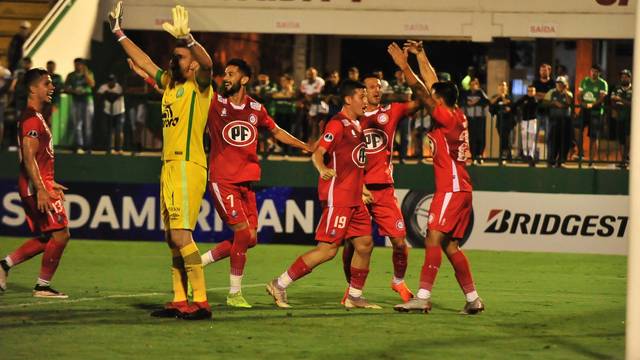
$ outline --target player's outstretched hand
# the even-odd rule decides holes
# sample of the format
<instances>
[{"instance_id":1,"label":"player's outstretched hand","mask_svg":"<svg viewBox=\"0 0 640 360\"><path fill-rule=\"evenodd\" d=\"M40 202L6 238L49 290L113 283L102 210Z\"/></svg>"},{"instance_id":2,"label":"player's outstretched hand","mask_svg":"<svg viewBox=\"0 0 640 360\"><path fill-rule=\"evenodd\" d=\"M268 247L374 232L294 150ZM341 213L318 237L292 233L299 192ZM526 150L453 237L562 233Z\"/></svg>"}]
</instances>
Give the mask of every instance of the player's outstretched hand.
<instances>
[{"instance_id":1,"label":"player's outstretched hand","mask_svg":"<svg viewBox=\"0 0 640 360\"><path fill-rule=\"evenodd\" d=\"M66 191L69 189L66 187L56 182L54 182L53 185L53 189L61 200L65 201L64 191Z\"/></svg>"},{"instance_id":2,"label":"player's outstretched hand","mask_svg":"<svg viewBox=\"0 0 640 360\"><path fill-rule=\"evenodd\" d=\"M123 10L122 1L118 1L111 11L110 10L108 17L111 31L114 33L122 29L121 28L123 17Z\"/></svg>"},{"instance_id":3,"label":"player's outstretched hand","mask_svg":"<svg viewBox=\"0 0 640 360\"><path fill-rule=\"evenodd\" d=\"M363 201L365 205L371 204L374 200L374 198L370 191L365 187L363 187L362 198Z\"/></svg>"},{"instance_id":4,"label":"player's outstretched hand","mask_svg":"<svg viewBox=\"0 0 640 360\"><path fill-rule=\"evenodd\" d=\"M49 193L46 189L42 189L37 191L37 204L38 210L44 213L48 212L52 210L53 210L53 206L51 203L51 197Z\"/></svg>"},{"instance_id":5,"label":"player's outstretched hand","mask_svg":"<svg viewBox=\"0 0 640 360\"><path fill-rule=\"evenodd\" d=\"M328 180L336 176L336 171L333 169L328 168L324 168L320 171L320 175L323 180Z\"/></svg>"},{"instance_id":6,"label":"player's outstretched hand","mask_svg":"<svg viewBox=\"0 0 640 360\"><path fill-rule=\"evenodd\" d=\"M162 25L163 29L169 33L176 38L182 39L186 38L190 36L190 29L188 25L188 12L183 6L177 5L172 9L173 25L165 21Z\"/></svg>"},{"instance_id":7,"label":"player's outstretched hand","mask_svg":"<svg viewBox=\"0 0 640 360\"><path fill-rule=\"evenodd\" d=\"M393 41L388 47L388 52L391 56L395 64L402 69L408 66L408 49L402 49Z\"/></svg>"},{"instance_id":8,"label":"player's outstretched hand","mask_svg":"<svg viewBox=\"0 0 640 360\"><path fill-rule=\"evenodd\" d=\"M417 55L422 52L424 51L423 44L423 42L421 41L408 40L403 44L403 49L407 50L411 53Z\"/></svg>"}]
</instances>

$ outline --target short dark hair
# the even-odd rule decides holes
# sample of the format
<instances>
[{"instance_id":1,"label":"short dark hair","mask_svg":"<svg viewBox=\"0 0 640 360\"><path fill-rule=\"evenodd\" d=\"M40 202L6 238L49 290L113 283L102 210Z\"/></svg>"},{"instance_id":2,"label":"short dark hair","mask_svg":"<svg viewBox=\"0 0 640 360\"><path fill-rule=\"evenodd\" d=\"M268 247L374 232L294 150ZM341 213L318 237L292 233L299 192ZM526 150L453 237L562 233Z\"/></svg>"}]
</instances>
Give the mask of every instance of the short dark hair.
<instances>
[{"instance_id":1,"label":"short dark hair","mask_svg":"<svg viewBox=\"0 0 640 360\"><path fill-rule=\"evenodd\" d=\"M25 74L23 79L24 83L27 88L27 89L41 79L42 76L47 75L49 74L47 70L43 68L34 68L29 70L28 70Z\"/></svg>"},{"instance_id":2,"label":"short dark hair","mask_svg":"<svg viewBox=\"0 0 640 360\"><path fill-rule=\"evenodd\" d=\"M370 78L373 78L377 80L380 78L377 76L372 72L373 73L366 73L363 77L362 75L361 80L363 83L366 79Z\"/></svg>"},{"instance_id":3,"label":"short dark hair","mask_svg":"<svg viewBox=\"0 0 640 360\"><path fill-rule=\"evenodd\" d=\"M50 61L47 61L46 65L53 65L57 64L52 60L48 60Z\"/></svg>"},{"instance_id":4,"label":"short dark hair","mask_svg":"<svg viewBox=\"0 0 640 360\"><path fill-rule=\"evenodd\" d=\"M345 80L341 83L340 88L340 94L341 98L354 95L357 89L366 89L366 87L363 83L359 81L349 80Z\"/></svg>"},{"instance_id":5,"label":"short dark hair","mask_svg":"<svg viewBox=\"0 0 640 360\"><path fill-rule=\"evenodd\" d=\"M458 88L453 82L449 81L442 81L432 84L432 91L437 95L443 99L446 105L452 107L456 105L459 94Z\"/></svg>"},{"instance_id":6,"label":"short dark hair","mask_svg":"<svg viewBox=\"0 0 640 360\"><path fill-rule=\"evenodd\" d=\"M75 58L73 62L75 63L73 64L79 63L83 64L85 63L84 59L80 58Z\"/></svg>"},{"instance_id":7,"label":"short dark hair","mask_svg":"<svg viewBox=\"0 0 640 360\"><path fill-rule=\"evenodd\" d=\"M242 59L238 58L233 58L227 62L226 67L231 66L237 66L241 73L242 72L244 76L251 78L252 74L252 72L251 68L247 63L247 62Z\"/></svg>"},{"instance_id":8,"label":"short dark hair","mask_svg":"<svg viewBox=\"0 0 640 360\"><path fill-rule=\"evenodd\" d=\"M598 64L593 64L591 67L591 69L598 70L596 71L602 72L602 69L600 65Z\"/></svg>"},{"instance_id":9,"label":"short dark hair","mask_svg":"<svg viewBox=\"0 0 640 360\"><path fill-rule=\"evenodd\" d=\"M32 63L32 61L31 57L26 56L28 57L23 57L22 60L24 62L28 62Z\"/></svg>"},{"instance_id":10,"label":"short dark hair","mask_svg":"<svg viewBox=\"0 0 640 360\"><path fill-rule=\"evenodd\" d=\"M357 67L353 66L354 67L350 67L348 70L348 72L358 72L359 74L359 69Z\"/></svg>"}]
</instances>

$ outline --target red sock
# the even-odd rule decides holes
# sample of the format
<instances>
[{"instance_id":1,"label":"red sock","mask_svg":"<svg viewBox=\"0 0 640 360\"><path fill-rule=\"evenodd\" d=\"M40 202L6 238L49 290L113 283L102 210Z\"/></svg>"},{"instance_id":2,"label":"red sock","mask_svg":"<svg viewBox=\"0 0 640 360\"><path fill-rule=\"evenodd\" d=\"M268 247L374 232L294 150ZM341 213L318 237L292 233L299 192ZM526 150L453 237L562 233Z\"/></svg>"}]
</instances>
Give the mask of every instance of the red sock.
<instances>
[{"instance_id":1,"label":"red sock","mask_svg":"<svg viewBox=\"0 0 640 360\"><path fill-rule=\"evenodd\" d=\"M231 249L232 245L232 241L230 240L224 240L216 245L216 247L210 250L211 255L214 261L218 261L225 258L230 256Z\"/></svg>"},{"instance_id":2,"label":"red sock","mask_svg":"<svg viewBox=\"0 0 640 360\"><path fill-rule=\"evenodd\" d=\"M294 262L289 268L287 272L290 278L294 281L295 281L304 276L310 273L312 269L307 266L304 262L302 258L303 257L298 257Z\"/></svg>"},{"instance_id":3,"label":"red sock","mask_svg":"<svg viewBox=\"0 0 640 360\"><path fill-rule=\"evenodd\" d=\"M449 261L450 261L455 271L455 276L461 288L465 294L475 291L475 287L471 273L469 262L463 252L460 250L455 253L449 257Z\"/></svg>"},{"instance_id":4,"label":"red sock","mask_svg":"<svg viewBox=\"0 0 640 360\"><path fill-rule=\"evenodd\" d=\"M65 243L61 243L52 239L47 243L42 260L40 273L39 278L46 281L50 281L55 273L60 261L63 252L66 246L66 241Z\"/></svg>"},{"instance_id":5,"label":"red sock","mask_svg":"<svg viewBox=\"0 0 640 360\"><path fill-rule=\"evenodd\" d=\"M47 241L41 238L33 238L26 241L17 249L13 253L9 254L9 259L10 257L13 266L17 265L43 252L47 244Z\"/></svg>"},{"instance_id":6,"label":"red sock","mask_svg":"<svg viewBox=\"0 0 640 360\"><path fill-rule=\"evenodd\" d=\"M354 252L354 248L352 244L346 243L343 248L342 260L343 262L343 269L345 277L347 283L350 283L351 277L351 263L353 256Z\"/></svg>"},{"instance_id":7,"label":"red sock","mask_svg":"<svg viewBox=\"0 0 640 360\"><path fill-rule=\"evenodd\" d=\"M424 289L430 291L432 290L442 259L442 255L440 246L428 246L425 250L425 260L424 264L422 268L420 279L420 289Z\"/></svg>"},{"instance_id":8,"label":"red sock","mask_svg":"<svg viewBox=\"0 0 640 360\"><path fill-rule=\"evenodd\" d=\"M230 264L231 262L230 273L232 275L240 276L244 274L243 273L246 261L246 254L248 247L252 240L251 231L249 228L245 228L245 229L234 232L234 238L233 243L230 249Z\"/></svg>"},{"instance_id":9,"label":"red sock","mask_svg":"<svg viewBox=\"0 0 640 360\"><path fill-rule=\"evenodd\" d=\"M395 248L392 255L392 259L394 271L394 276L399 279L404 278L406 272L408 259L408 248L406 245L399 248Z\"/></svg>"},{"instance_id":10,"label":"red sock","mask_svg":"<svg viewBox=\"0 0 640 360\"><path fill-rule=\"evenodd\" d=\"M354 288L355 289L362 290L364 287L369 271L369 269L360 269L353 267L352 266L350 270L351 274L350 287Z\"/></svg>"}]
</instances>

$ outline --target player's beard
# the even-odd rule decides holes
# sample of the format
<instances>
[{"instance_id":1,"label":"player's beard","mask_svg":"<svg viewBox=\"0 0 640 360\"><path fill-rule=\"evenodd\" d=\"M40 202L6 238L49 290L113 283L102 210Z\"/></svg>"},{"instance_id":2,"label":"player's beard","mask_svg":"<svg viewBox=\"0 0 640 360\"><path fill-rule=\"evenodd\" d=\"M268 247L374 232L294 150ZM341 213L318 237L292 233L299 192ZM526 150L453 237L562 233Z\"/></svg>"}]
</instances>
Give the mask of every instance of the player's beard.
<instances>
[{"instance_id":1,"label":"player's beard","mask_svg":"<svg viewBox=\"0 0 640 360\"><path fill-rule=\"evenodd\" d=\"M172 80L176 83L184 83L186 80L180 67L179 60L180 60L179 56L175 55L173 55L170 61L169 67L170 69L170 73Z\"/></svg>"},{"instance_id":2,"label":"player's beard","mask_svg":"<svg viewBox=\"0 0 640 360\"><path fill-rule=\"evenodd\" d=\"M240 81L237 82L232 84L231 88L227 88L227 86L228 82L224 82L223 85L223 89L222 93L224 97L230 97L238 93L241 87Z\"/></svg>"}]
</instances>

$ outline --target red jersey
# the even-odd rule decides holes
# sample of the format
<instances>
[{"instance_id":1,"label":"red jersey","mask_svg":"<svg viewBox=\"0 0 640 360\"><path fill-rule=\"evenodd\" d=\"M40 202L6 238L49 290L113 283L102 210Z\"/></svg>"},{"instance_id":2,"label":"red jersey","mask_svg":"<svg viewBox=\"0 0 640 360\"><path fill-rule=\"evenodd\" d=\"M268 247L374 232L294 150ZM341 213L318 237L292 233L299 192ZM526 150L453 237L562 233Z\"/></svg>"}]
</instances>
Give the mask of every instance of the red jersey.
<instances>
[{"instance_id":1,"label":"red jersey","mask_svg":"<svg viewBox=\"0 0 640 360\"><path fill-rule=\"evenodd\" d=\"M35 188L27 173L22 154L22 142L24 137L30 137L39 140L39 145L35 157L41 177L47 190L51 190L54 182L54 153L51 132L41 113L32 108L28 107L22 114L18 124L18 141L20 168L20 174L18 180L18 188L20 197L26 197L35 195Z\"/></svg>"},{"instance_id":2,"label":"red jersey","mask_svg":"<svg viewBox=\"0 0 640 360\"><path fill-rule=\"evenodd\" d=\"M458 108L452 111L444 106L437 106L432 113L432 118L434 122L434 126L428 135L431 145L433 156L433 162L435 177L435 185L436 193L451 192L472 192L472 187L470 178L466 168L467 153L469 146L468 140L467 119L463 112Z\"/></svg>"},{"instance_id":3,"label":"red jersey","mask_svg":"<svg viewBox=\"0 0 640 360\"><path fill-rule=\"evenodd\" d=\"M327 123L323 136L319 142L319 146L323 147L326 151L325 158L326 166L336 171L336 176L328 180L319 179L318 187L319 199L327 202L328 207L354 207L362 204L362 189L364 182L364 171L366 163L366 153L363 133L359 123L348 119L343 113L338 113Z\"/></svg>"},{"instance_id":4,"label":"red jersey","mask_svg":"<svg viewBox=\"0 0 640 360\"><path fill-rule=\"evenodd\" d=\"M276 127L274 120L270 117L265 108L258 102L247 95L242 105L233 105L229 99L214 93L209 110L207 124L211 141L211 153L209 159L209 180L213 182L232 183L240 183L260 180L261 170L257 155L258 127L263 127L271 130Z\"/></svg>"},{"instance_id":5,"label":"red jersey","mask_svg":"<svg viewBox=\"0 0 640 360\"><path fill-rule=\"evenodd\" d=\"M367 162L365 170L365 184L391 184L394 182L392 174L393 170L392 157L395 132L399 121L408 115L408 103L392 103L384 107L379 107L375 110L370 112L366 112L360 120L361 125L364 130L365 141L366 145Z\"/></svg>"}]
</instances>

